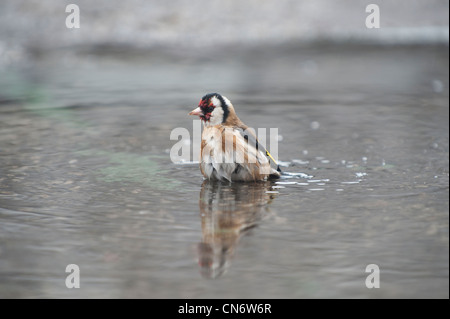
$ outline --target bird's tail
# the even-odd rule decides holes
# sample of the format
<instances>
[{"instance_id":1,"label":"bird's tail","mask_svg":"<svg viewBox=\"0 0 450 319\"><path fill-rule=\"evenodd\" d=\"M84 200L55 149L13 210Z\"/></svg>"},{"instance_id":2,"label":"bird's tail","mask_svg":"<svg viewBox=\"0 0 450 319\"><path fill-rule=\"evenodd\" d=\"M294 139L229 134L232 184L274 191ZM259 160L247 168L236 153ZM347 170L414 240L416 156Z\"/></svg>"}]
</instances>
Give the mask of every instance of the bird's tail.
<instances>
[{"instance_id":1,"label":"bird's tail","mask_svg":"<svg viewBox=\"0 0 450 319\"><path fill-rule=\"evenodd\" d=\"M272 169L272 173L269 175L269 179L276 179L280 178L280 176L284 173L281 170L279 165L268 151L266 149L266 154L272 161L276 166L276 170L274 169Z\"/></svg>"}]
</instances>

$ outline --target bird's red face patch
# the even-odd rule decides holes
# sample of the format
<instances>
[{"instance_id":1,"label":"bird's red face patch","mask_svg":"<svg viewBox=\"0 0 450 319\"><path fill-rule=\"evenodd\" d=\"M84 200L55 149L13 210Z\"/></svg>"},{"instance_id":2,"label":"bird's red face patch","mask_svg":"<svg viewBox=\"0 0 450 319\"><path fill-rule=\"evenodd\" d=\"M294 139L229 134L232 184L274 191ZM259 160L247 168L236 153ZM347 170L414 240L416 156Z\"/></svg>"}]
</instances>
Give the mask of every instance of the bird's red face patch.
<instances>
[{"instance_id":1,"label":"bird's red face patch","mask_svg":"<svg viewBox=\"0 0 450 319\"><path fill-rule=\"evenodd\" d=\"M215 107L213 103L212 104L211 99L204 99L206 100L201 99L198 106L200 107L203 113L203 115L200 115L200 117L204 122L209 121L211 114Z\"/></svg>"}]
</instances>

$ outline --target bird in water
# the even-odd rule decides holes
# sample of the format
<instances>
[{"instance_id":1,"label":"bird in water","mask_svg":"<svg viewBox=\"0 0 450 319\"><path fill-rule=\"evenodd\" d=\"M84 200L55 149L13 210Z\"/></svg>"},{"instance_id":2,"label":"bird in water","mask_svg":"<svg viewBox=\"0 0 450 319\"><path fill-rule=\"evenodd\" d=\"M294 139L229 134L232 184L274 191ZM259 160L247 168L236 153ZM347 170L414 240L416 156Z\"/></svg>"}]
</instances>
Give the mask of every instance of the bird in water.
<instances>
[{"instance_id":1,"label":"bird in water","mask_svg":"<svg viewBox=\"0 0 450 319\"><path fill-rule=\"evenodd\" d=\"M204 129L202 134L200 160L200 170L204 177L210 180L233 181L260 181L277 178L281 177L281 171L279 167L268 151L259 143L253 130L252 130L239 119L232 104L226 97L216 93L210 93L202 97L197 108L190 112L189 115L198 115L204 124Z\"/></svg>"}]
</instances>

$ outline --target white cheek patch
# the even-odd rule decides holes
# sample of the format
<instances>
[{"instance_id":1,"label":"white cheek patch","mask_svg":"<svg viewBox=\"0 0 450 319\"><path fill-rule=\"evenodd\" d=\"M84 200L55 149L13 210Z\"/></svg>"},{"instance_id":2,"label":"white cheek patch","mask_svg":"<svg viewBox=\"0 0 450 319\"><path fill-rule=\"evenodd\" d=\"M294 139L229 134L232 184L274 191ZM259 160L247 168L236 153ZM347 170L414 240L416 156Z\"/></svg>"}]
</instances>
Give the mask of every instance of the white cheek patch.
<instances>
[{"instance_id":1,"label":"white cheek patch","mask_svg":"<svg viewBox=\"0 0 450 319\"><path fill-rule=\"evenodd\" d=\"M224 112L222 108L222 107L218 106L220 107L216 107L211 114L211 116L209 122L212 126L220 124L223 122L223 118Z\"/></svg>"},{"instance_id":2,"label":"white cheek patch","mask_svg":"<svg viewBox=\"0 0 450 319\"><path fill-rule=\"evenodd\" d=\"M214 126L222 123L224 118L224 112L220 99L215 96L213 96L210 100L210 102L214 105L215 109L211 112L211 116L209 120L204 124L207 126ZM230 107L231 103L227 98L222 96L226 105Z\"/></svg>"},{"instance_id":3,"label":"white cheek patch","mask_svg":"<svg viewBox=\"0 0 450 319\"><path fill-rule=\"evenodd\" d=\"M220 106L220 104L221 104L219 99L215 96L213 96L210 100L210 101L216 108Z\"/></svg>"}]
</instances>

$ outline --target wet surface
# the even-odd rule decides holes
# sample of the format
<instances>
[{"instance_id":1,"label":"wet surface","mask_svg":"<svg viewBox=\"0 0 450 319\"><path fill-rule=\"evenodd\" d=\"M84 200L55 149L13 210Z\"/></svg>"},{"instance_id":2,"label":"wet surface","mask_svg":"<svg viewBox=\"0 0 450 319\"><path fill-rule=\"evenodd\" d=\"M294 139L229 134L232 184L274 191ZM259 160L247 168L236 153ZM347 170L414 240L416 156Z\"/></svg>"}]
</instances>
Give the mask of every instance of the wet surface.
<instances>
[{"instance_id":1,"label":"wet surface","mask_svg":"<svg viewBox=\"0 0 450 319\"><path fill-rule=\"evenodd\" d=\"M305 298L328 297L351 298L448 297L449 249L449 158L448 47L412 48L286 48L264 47L233 52L213 51L200 55L185 53L106 54L97 52L44 54L32 64L1 70L0 92L0 297L45 297L253 298ZM231 99L241 119L250 126L280 129L279 156L286 172L307 174L272 182L253 184L217 184L204 182L197 165L181 165L170 162L170 132L177 127L192 129L192 118L186 116L204 93L218 91ZM77 264L81 272L81 289L66 289L66 265ZM367 289L365 267L375 263L381 268L380 289Z\"/></svg>"}]
</instances>

